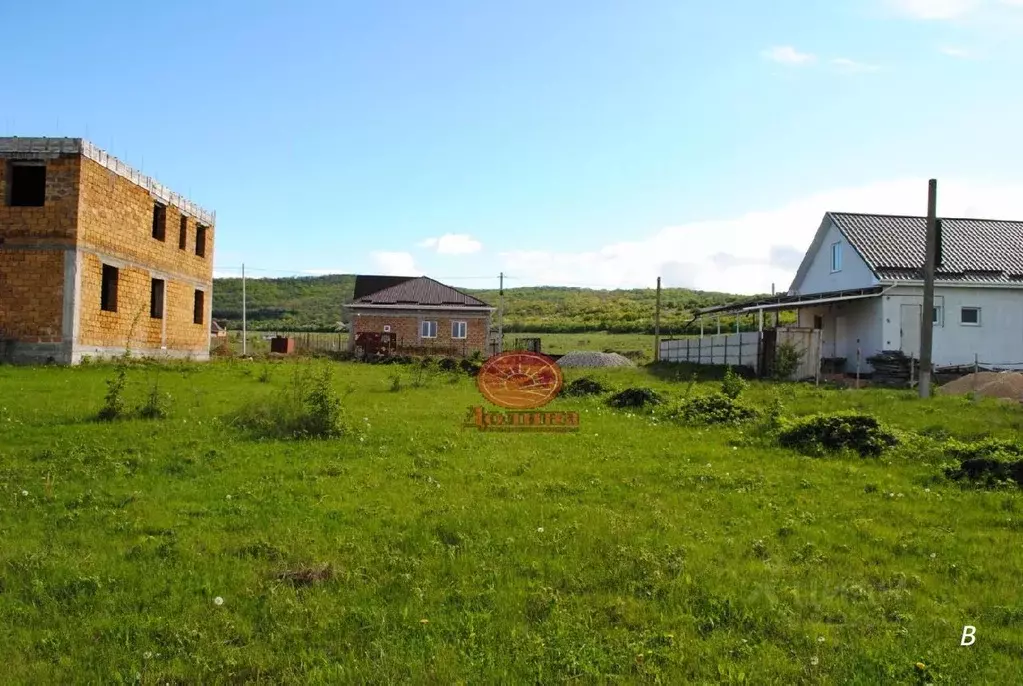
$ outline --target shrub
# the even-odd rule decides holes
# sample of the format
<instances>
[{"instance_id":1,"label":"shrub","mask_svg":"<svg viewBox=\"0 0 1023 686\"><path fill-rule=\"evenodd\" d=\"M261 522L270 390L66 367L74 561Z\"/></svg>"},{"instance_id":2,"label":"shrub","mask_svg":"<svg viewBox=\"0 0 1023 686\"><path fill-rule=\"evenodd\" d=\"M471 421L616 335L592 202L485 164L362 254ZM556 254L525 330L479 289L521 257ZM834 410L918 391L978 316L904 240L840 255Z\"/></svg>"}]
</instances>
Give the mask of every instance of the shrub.
<instances>
[{"instance_id":1,"label":"shrub","mask_svg":"<svg viewBox=\"0 0 1023 686\"><path fill-rule=\"evenodd\" d=\"M778 439L781 445L805 454L818 456L827 452L836 452L847 449L855 451L862 457L878 457L888 448L898 444L898 438L872 415L852 413L836 413L834 414L819 414L801 418L789 423L780 430Z\"/></svg>"},{"instance_id":2,"label":"shrub","mask_svg":"<svg viewBox=\"0 0 1023 686\"><path fill-rule=\"evenodd\" d=\"M739 423L755 419L760 413L754 408L746 405L737 399L728 396L723 393L713 393L706 395L701 395L686 399L680 405L675 414L676 418L686 423L699 424L716 424Z\"/></svg>"},{"instance_id":3,"label":"shrub","mask_svg":"<svg viewBox=\"0 0 1023 686\"><path fill-rule=\"evenodd\" d=\"M721 384L721 391L723 395L731 399L737 399L748 386L748 384L742 377L737 374L729 367L726 371Z\"/></svg>"},{"instance_id":4,"label":"shrub","mask_svg":"<svg viewBox=\"0 0 1023 686\"><path fill-rule=\"evenodd\" d=\"M771 377L776 380L782 380L789 379L798 369L803 357L804 352L792 343L788 342L783 342L776 347L775 356L771 372Z\"/></svg>"},{"instance_id":5,"label":"shrub","mask_svg":"<svg viewBox=\"0 0 1023 686\"><path fill-rule=\"evenodd\" d=\"M447 357L440 360L437 364L438 368L443 371L455 371L458 367L458 362L452 358Z\"/></svg>"},{"instance_id":6,"label":"shrub","mask_svg":"<svg viewBox=\"0 0 1023 686\"><path fill-rule=\"evenodd\" d=\"M609 405L616 408L641 408L647 405L654 405L661 404L663 400L660 395L651 389L647 388L628 388L612 396L608 401Z\"/></svg>"},{"instance_id":7,"label":"shrub","mask_svg":"<svg viewBox=\"0 0 1023 686\"><path fill-rule=\"evenodd\" d=\"M608 390L603 384L596 380L586 377L574 380L564 387L563 393L567 396L578 396L599 395L604 393Z\"/></svg>"},{"instance_id":8,"label":"shrub","mask_svg":"<svg viewBox=\"0 0 1023 686\"><path fill-rule=\"evenodd\" d=\"M401 375L399 372L395 372L390 375L391 382L390 391L393 392L398 392L402 389L401 379Z\"/></svg>"},{"instance_id":9,"label":"shrub","mask_svg":"<svg viewBox=\"0 0 1023 686\"><path fill-rule=\"evenodd\" d=\"M139 416L146 419L163 419L167 417L170 403L170 398L169 394L160 392L158 383L154 382L145 401L138 409Z\"/></svg>"},{"instance_id":10,"label":"shrub","mask_svg":"<svg viewBox=\"0 0 1023 686\"><path fill-rule=\"evenodd\" d=\"M459 366L462 371L471 376L475 376L479 371L482 365L477 361L475 361L475 355L473 359L464 359L460 361ZM475 354L479 354L478 350Z\"/></svg>"},{"instance_id":11,"label":"shrub","mask_svg":"<svg viewBox=\"0 0 1023 686\"><path fill-rule=\"evenodd\" d=\"M120 364L117 368L114 376L106 381L107 389L103 406L98 414L98 418L104 421L111 421L123 417L125 413L125 401L123 395L126 384L126 367Z\"/></svg>"},{"instance_id":12,"label":"shrub","mask_svg":"<svg viewBox=\"0 0 1023 686\"><path fill-rule=\"evenodd\" d=\"M353 434L354 430L344 411L342 400L333 388L330 367L325 367L321 373L312 380L298 370L292 382L285 390L248 403L228 418L232 424L259 437L289 439L314 438L335 438Z\"/></svg>"},{"instance_id":13,"label":"shrub","mask_svg":"<svg viewBox=\"0 0 1023 686\"><path fill-rule=\"evenodd\" d=\"M1012 482L1023 487L1023 446L1009 441L991 439L970 443L953 440L945 441L944 450L946 455L958 461L958 465L944 468L946 476L957 481L967 480L989 488Z\"/></svg>"}]
</instances>

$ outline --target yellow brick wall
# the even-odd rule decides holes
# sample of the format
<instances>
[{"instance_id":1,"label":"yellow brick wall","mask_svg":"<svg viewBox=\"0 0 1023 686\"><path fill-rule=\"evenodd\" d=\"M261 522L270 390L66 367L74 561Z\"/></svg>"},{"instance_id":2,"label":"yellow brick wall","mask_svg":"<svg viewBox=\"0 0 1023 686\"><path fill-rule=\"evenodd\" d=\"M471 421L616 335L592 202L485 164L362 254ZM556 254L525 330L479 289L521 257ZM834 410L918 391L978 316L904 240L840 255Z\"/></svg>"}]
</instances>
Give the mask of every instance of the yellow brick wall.
<instances>
[{"instance_id":1,"label":"yellow brick wall","mask_svg":"<svg viewBox=\"0 0 1023 686\"><path fill-rule=\"evenodd\" d=\"M52 244L69 245L74 241L79 202L77 190L81 165L81 156L71 155L47 161L45 205L41 207L7 207L7 177L10 161L0 158L0 239L10 244L24 243L31 240L45 239Z\"/></svg>"},{"instance_id":2,"label":"yellow brick wall","mask_svg":"<svg viewBox=\"0 0 1023 686\"><path fill-rule=\"evenodd\" d=\"M162 345L165 325L167 350L190 352L207 351L209 343L208 325L197 325L192 322L193 292L198 284L207 290L205 320L209 321L209 304L211 300L214 226L207 226L205 258L195 255L196 220L189 216L186 250L179 249L180 211L172 205L167 206L165 240L160 241L152 237L152 219L155 200L148 191L85 157L81 163L78 244L83 253L81 291L79 306L80 325L79 344L93 346L125 346L131 333L132 348L158 348ZM100 310L102 256L120 268L117 314ZM151 270L166 280L165 301L165 322L149 317Z\"/></svg>"},{"instance_id":3,"label":"yellow brick wall","mask_svg":"<svg viewBox=\"0 0 1023 686\"><path fill-rule=\"evenodd\" d=\"M0 340L7 339L30 343L57 343L62 340L64 269L64 250L6 250L0 245Z\"/></svg>"}]
</instances>

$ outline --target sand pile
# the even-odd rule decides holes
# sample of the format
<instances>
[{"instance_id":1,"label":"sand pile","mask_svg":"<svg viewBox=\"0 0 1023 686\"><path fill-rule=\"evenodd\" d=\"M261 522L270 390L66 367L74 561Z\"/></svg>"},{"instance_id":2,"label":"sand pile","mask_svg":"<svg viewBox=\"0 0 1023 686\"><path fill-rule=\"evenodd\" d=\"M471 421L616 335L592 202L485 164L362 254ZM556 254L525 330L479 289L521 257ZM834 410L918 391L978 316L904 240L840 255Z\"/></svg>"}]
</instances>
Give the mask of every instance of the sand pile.
<instances>
[{"instance_id":1,"label":"sand pile","mask_svg":"<svg viewBox=\"0 0 1023 686\"><path fill-rule=\"evenodd\" d=\"M947 395L964 395L975 392L977 396L1000 398L1023 402L1023 373L1019 372L1005 371L1003 372L979 372L967 375L939 387L938 392Z\"/></svg>"},{"instance_id":2,"label":"sand pile","mask_svg":"<svg viewBox=\"0 0 1023 686\"><path fill-rule=\"evenodd\" d=\"M619 367L630 367L636 365L626 357L617 353L607 353L592 351L574 351L566 354L556 361L561 368L575 367L580 368Z\"/></svg>"}]
</instances>

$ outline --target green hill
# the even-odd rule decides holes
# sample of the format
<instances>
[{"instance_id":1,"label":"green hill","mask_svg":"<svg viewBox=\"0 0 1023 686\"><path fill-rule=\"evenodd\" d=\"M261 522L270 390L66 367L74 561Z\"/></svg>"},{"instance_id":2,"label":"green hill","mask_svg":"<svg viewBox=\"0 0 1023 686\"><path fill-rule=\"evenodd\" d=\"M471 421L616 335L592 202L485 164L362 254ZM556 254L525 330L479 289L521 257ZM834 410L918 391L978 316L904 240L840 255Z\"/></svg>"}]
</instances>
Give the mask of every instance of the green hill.
<instances>
[{"instance_id":1,"label":"green hill","mask_svg":"<svg viewBox=\"0 0 1023 686\"><path fill-rule=\"evenodd\" d=\"M652 333L656 294L654 289L603 290L561 287L522 287L505 289L504 327L507 332L529 331L566 332L606 331L621 333ZM329 331L346 316L341 305L352 297L355 275L329 275L330 276L250 279L246 283L247 323L250 330ZM729 302L742 297L729 294L671 288L662 290L662 332L679 331L691 318L694 310ZM241 280L237 278L215 279L213 294L213 317L233 329L241 328ZM495 306L500 302L497 289L463 289Z\"/></svg>"}]
</instances>

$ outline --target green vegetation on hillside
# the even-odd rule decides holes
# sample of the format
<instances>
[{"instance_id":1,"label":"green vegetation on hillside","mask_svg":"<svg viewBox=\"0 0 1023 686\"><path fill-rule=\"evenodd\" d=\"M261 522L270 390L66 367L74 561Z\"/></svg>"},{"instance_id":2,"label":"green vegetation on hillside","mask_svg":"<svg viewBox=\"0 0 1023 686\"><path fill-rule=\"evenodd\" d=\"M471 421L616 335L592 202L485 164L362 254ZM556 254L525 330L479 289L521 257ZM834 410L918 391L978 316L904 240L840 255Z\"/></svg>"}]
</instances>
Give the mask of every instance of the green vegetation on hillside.
<instances>
[{"instance_id":1,"label":"green vegetation on hillside","mask_svg":"<svg viewBox=\"0 0 1023 686\"><path fill-rule=\"evenodd\" d=\"M1019 659L1022 489L1012 483L979 486L943 476L950 438L973 442L984 435L1016 442L1023 427L1019 406L984 399L975 403L959 396L920 401L912 391L815 389L812 385L749 383L737 400L761 417L740 425L703 401L703 423L687 425L672 416L673 409L715 397L717 405L728 405L721 383L689 383L666 368L598 370L586 373L600 383L603 395L555 399L550 410L580 412L580 431L574 434L493 434L462 428L466 407L482 402L472 377L420 367L332 364L334 389L345 396L341 439L266 439L279 422L257 408L285 397L304 367L314 379L326 363L229 361L128 368L122 394L127 418L95 421L109 391L113 367L0 368L0 658L6 683L1021 683L1023 665ZM817 412L868 412L879 418L900 442L879 456L788 448L764 439L772 416L780 431L831 442L833 431L814 434ZM629 388L649 388L665 400L653 408L610 409L609 394ZM156 388L166 412L145 420L141 411ZM304 399L313 416L332 416L333 400ZM963 624L977 626L977 643L960 647ZM863 431L853 422L839 438L853 442Z\"/></svg>"},{"instance_id":2,"label":"green vegetation on hillside","mask_svg":"<svg viewBox=\"0 0 1023 686\"><path fill-rule=\"evenodd\" d=\"M541 331L555 333L602 331L614 333L653 333L656 294L654 289L600 290L560 287L505 288L505 307L504 328L506 332ZM346 317L341 305L352 298L355 277L351 275L264 279L248 279L247 284L247 325L253 331L330 331ZM665 333L681 333L697 309L728 303L744 297L721 293L669 288L662 291L661 329ZM241 280L236 278L215 279L212 316L232 329L240 329L242 316ZM499 301L498 290L465 290L496 307ZM757 326L750 315L740 325L747 330ZM734 320L728 319L723 322L727 329L734 329Z\"/></svg>"}]
</instances>

